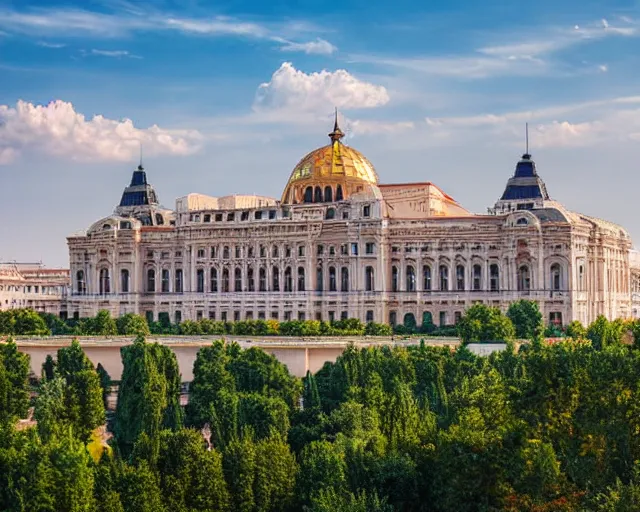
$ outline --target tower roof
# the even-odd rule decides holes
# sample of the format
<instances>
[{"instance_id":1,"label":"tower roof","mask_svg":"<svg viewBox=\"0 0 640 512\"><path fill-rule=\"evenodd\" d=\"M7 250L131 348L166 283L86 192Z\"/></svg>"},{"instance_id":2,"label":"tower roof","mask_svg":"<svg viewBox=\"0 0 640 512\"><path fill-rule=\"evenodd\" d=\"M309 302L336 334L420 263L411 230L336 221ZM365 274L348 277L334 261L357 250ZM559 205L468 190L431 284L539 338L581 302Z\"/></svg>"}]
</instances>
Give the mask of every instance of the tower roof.
<instances>
[{"instance_id":1,"label":"tower roof","mask_svg":"<svg viewBox=\"0 0 640 512\"><path fill-rule=\"evenodd\" d=\"M157 197L154 189L147 181L146 173L142 165L139 165L137 169L133 172L131 182L124 190L118 207L129 207L151 205L157 205L158 203Z\"/></svg>"},{"instance_id":2,"label":"tower roof","mask_svg":"<svg viewBox=\"0 0 640 512\"><path fill-rule=\"evenodd\" d=\"M508 181L504 192L500 200L503 201L514 201L532 199L550 200L545 185L542 179L538 176L535 163L531 158L531 154L525 153L516 166L514 175Z\"/></svg>"}]
</instances>

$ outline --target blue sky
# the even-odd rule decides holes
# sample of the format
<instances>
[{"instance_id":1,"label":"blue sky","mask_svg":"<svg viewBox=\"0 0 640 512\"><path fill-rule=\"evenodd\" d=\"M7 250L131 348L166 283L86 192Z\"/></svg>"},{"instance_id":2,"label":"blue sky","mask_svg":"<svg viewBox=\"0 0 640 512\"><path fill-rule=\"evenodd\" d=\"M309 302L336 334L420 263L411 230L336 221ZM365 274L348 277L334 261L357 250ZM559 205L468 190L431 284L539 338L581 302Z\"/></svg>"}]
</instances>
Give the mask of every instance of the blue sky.
<instances>
[{"instance_id":1,"label":"blue sky","mask_svg":"<svg viewBox=\"0 0 640 512\"><path fill-rule=\"evenodd\" d=\"M41 260L50 265L67 266L66 236L111 213L137 162L140 141L148 174L165 206L173 207L175 198L194 191L207 194L256 193L279 197L296 162L307 152L326 143L334 106L339 108L347 142L369 157L383 182L433 181L471 211L483 212L496 201L524 148L524 123L529 122L532 153L551 196L572 209L620 223L639 241L640 226L635 207L640 178L640 5L637 1L441 2L398 1L394 2L203 2L199 1L136 3L119 0L73 2L0 0L0 260Z\"/></svg>"}]
</instances>

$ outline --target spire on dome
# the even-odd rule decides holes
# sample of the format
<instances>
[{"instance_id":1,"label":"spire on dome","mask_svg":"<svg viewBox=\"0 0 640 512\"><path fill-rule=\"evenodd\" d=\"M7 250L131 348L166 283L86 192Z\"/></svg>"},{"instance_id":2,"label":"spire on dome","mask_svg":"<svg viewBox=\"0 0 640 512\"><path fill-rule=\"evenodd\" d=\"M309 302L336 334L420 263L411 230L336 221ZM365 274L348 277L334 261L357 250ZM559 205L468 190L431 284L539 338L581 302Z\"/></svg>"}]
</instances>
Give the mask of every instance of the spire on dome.
<instances>
[{"instance_id":1,"label":"spire on dome","mask_svg":"<svg viewBox=\"0 0 640 512\"><path fill-rule=\"evenodd\" d=\"M335 142L340 140L345 135L340 128L338 124L338 115L337 106L335 109L335 118L334 127L332 132L328 134L332 142Z\"/></svg>"}]
</instances>

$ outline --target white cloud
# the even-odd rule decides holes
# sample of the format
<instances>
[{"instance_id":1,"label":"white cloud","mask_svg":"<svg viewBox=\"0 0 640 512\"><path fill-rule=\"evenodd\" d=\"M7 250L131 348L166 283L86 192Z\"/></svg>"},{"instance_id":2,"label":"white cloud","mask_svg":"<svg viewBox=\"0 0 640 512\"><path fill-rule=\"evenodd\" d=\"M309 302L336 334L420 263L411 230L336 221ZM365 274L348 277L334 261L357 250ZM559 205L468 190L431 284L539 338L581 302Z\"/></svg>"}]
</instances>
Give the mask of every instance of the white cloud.
<instances>
[{"instance_id":1,"label":"white cloud","mask_svg":"<svg viewBox=\"0 0 640 512\"><path fill-rule=\"evenodd\" d=\"M45 41L41 41L36 43L37 45L45 48L58 49L66 47L66 44L60 43L50 43Z\"/></svg>"},{"instance_id":2,"label":"white cloud","mask_svg":"<svg viewBox=\"0 0 640 512\"><path fill-rule=\"evenodd\" d=\"M198 18L181 18L153 10L127 9L118 13L102 13L76 9L58 9L33 9L25 12L7 9L0 9L0 28L10 32L16 32L40 36L50 36L69 37L78 36L98 38L115 38L125 36L137 31L175 31L187 35L194 35L214 37L242 37L276 42L280 44L283 51L293 51L311 54L331 54L337 49L327 41L319 38L313 41L303 42L291 40L297 36L308 35L315 28L303 22L289 21L279 24L263 24L222 16Z\"/></svg>"},{"instance_id":3,"label":"white cloud","mask_svg":"<svg viewBox=\"0 0 640 512\"><path fill-rule=\"evenodd\" d=\"M89 53L92 55L108 57L119 58L123 57L134 58L142 58L138 56L133 54L128 51L124 50L108 50L92 49Z\"/></svg>"},{"instance_id":4,"label":"white cloud","mask_svg":"<svg viewBox=\"0 0 640 512\"><path fill-rule=\"evenodd\" d=\"M525 122L530 122L530 131L533 147L581 147L627 141L640 135L640 97L636 96L623 97L550 107L535 110L450 118L427 118L425 126L431 133L449 137L452 140L460 141L485 137L489 140L512 141L520 144Z\"/></svg>"},{"instance_id":5,"label":"white cloud","mask_svg":"<svg viewBox=\"0 0 640 512\"><path fill-rule=\"evenodd\" d=\"M334 106L340 109L357 108L369 108L382 106L389 102L389 95L385 87L360 80L344 70L337 70L333 72L325 70L308 74L298 70L290 62L285 62L273 74L270 81L259 86L254 103L254 111L285 110L295 112L317 113L330 111Z\"/></svg>"},{"instance_id":6,"label":"white cloud","mask_svg":"<svg viewBox=\"0 0 640 512\"><path fill-rule=\"evenodd\" d=\"M303 52L307 54L313 54L330 55L338 49L326 40L318 38L314 41L310 41L305 43L285 42L283 46L279 49L283 51L292 52Z\"/></svg>"},{"instance_id":7,"label":"white cloud","mask_svg":"<svg viewBox=\"0 0 640 512\"><path fill-rule=\"evenodd\" d=\"M226 17L217 17L210 19L191 19L169 18L163 21L166 27L182 31L206 35L225 35L248 36L259 38L267 37L269 31L263 26L253 23L242 22Z\"/></svg>"},{"instance_id":8,"label":"white cloud","mask_svg":"<svg viewBox=\"0 0 640 512\"><path fill-rule=\"evenodd\" d=\"M411 130L415 128L415 123L411 121L401 121L393 122L370 120L357 120L347 120L346 125L346 130L348 135L371 135L384 133L388 134L401 132Z\"/></svg>"},{"instance_id":9,"label":"white cloud","mask_svg":"<svg viewBox=\"0 0 640 512\"><path fill-rule=\"evenodd\" d=\"M16 158L20 152L40 151L46 154L82 161L129 161L137 155L141 142L147 154L186 155L196 152L199 148L203 137L199 132L191 130L167 130L154 125L145 129L136 128L131 120L127 119L116 121L97 115L89 120L75 110L71 103L58 100L45 105L37 105L19 100L15 107L0 104L0 163L5 163Z\"/></svg>"}]
</instances>

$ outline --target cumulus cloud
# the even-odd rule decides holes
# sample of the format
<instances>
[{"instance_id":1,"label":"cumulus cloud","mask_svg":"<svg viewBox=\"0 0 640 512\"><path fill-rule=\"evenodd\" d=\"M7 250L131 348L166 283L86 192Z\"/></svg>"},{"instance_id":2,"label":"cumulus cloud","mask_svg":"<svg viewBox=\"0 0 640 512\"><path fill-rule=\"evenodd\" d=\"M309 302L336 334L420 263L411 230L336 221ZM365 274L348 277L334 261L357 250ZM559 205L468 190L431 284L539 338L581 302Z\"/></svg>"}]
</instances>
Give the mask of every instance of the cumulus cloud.
<instances>
[{"instance_id":1,"label":"cumulus cloud","mask_svg":"<svg viewBox=\"0 0 640 512\"><path fill-rule=\"evenodd\" d=\"M390 134L415 129L415 123L411 121L393 121L361 120L348 120L346 124L347 134L364 135L385 133Z\"/></svg>"},{"instance_id":2,"label":"cumulus cloud","mask_svg":"<svg viewBox=\"0 0 640 512\"><path fill-rule=\"evenodd\" d=\"M292 110L306 112L324 112L335 107L342 109L351 108L369 108L382 106L389 102L389 95L385 87L360 80L345 70L337 70L333 72L325 70L308 74L296 69L291 63L285 62L273 74L270 81L260 85L256 94L254 105L254 110L258 111L273 110Z\"/></svg>"},{"instance_id":3,"label":"cumulus cloud","mask_svg":"<svg viewBox=\"0 0 640 512\"><path fill-rule=\"evenodd\" d=\"M329 55L335 52L337 49L334 45L323 39L317 38L316 40L304 43L298 43L287 41L283 41L282 51L291 52L303 52L307 54L314 54Z\"/></svg>"},{"instance_id":4,"label":"cumulus cloud","mask_svg":"<svg viewBox=\"0 0 640 512\"><path fill-rule=\"evenodd\" d=\"M426 118L425 129L432 135L445 135L451 139L457 141L482 138L493 141L513 141L518 144L522 140L524 123L529 121L531 139L534 147L588 147L596 145L619 143L640 137L640 97L636 96L623 97L550 107L534 110L449 118Z\"/></svg>"},{"instance_id":5,"label":"cumulus cloud","mask_svg":"<svg viewBox=\"0 0 640 512\"><path fill-rule=\"evenodd\" d=\"M15 107L0 104L0 163L6 164L18 157L21 152L38 151L51 155L82 161L127 161L136 157L141 142L146 154L186 155L196 152L199 148L203 137L199 132L190 130L167 130L154 125L146 129L136 128L131 120L125 119L120 121L108 119L98 114L88 121L83 114L76 112L72 104L60 100L54 101L46 105L36 105L20 100Z\"/></svg>"}]
</instances>

